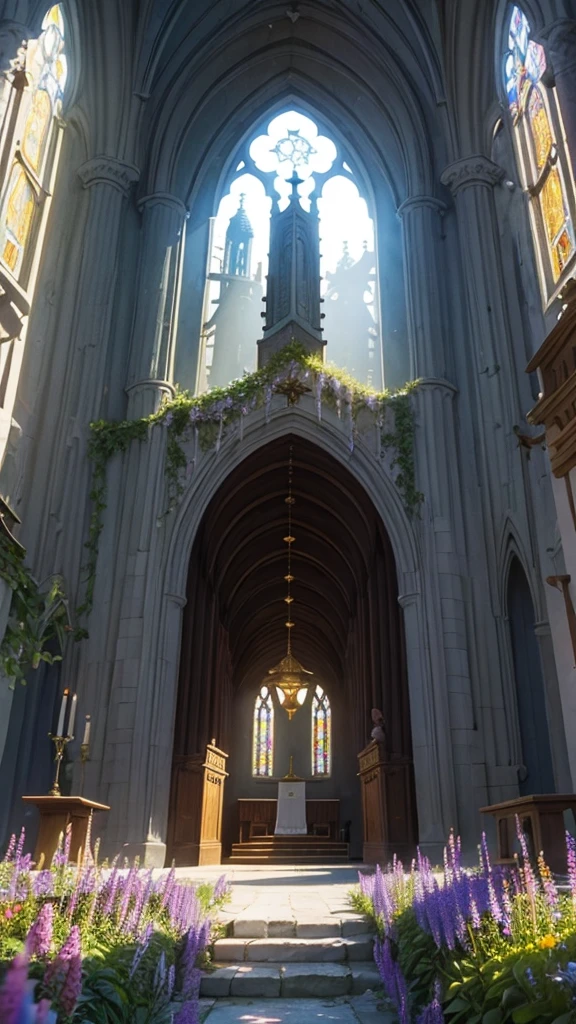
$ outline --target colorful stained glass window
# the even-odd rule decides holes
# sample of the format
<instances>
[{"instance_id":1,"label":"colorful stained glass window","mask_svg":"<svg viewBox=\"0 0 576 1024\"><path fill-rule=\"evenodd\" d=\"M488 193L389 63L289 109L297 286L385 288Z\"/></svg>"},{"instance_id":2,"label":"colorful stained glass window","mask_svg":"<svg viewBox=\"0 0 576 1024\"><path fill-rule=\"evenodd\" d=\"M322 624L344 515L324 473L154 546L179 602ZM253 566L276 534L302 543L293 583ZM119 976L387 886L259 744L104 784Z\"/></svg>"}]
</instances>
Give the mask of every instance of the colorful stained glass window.
<instances>
[{"instance_id":1,"label":"colorful stained glass window","mask_svg":"<svg viewBox=\"0 0 576 1024\"><path fill-rule=\"evenodd\" d=\"M55 119L59 116L67 74L66 58L64 52L64 24L60 6L56 5L49 10L44 20L42 33L37 39L28 41L25 50L25 69L27 84L23 91L14 161L0 214L0 258L15 276L20 277L27 246L31 238L35 212L42 204L47 193L51 169L49 155Z\"/></svg>"},{"instance_id":2,"label":"colorful stained glass window","mask_svg":"<svg viewBox=\"0 0 576 1024\"><path fill-rule=\"evenodd\" d=\"M569 198L574 199L569 177L565 173L566 154L558 142L562 137L555 90L551 90L549 98L540 83L547 66L543 47L531 39L529 22L521 9L514 5L510 20L508 34L508 48L504 62L504 76L508 102L514 125L525 185L532 198L532 208L535 239L542 261L545 292L550 293L560 278L565 267L576 251L572 215Z\"/></svg>"},{"instance_id":3,"label":"colorful stained glass window","mask_svg":"<svg viewBox=\"0 0 576 1024\"><path fill-rule=\"evenodd\" d=\"M331 711L329 699L323 688L317 685L312 702L312 774L316 776L330 774L331 766Z\"/></svg>"},{"instance_id":4,"label":"colorful stained glass window","mask_svg":"<svg viewBox=\"0 0 576 1024\"><path fill-rule=\"evenodd\" d=\"M274 711L271 693L267 687L263 685L256 699L254 709L253 734L253 751L252 772L254 776L273 777Z\"/></svg>"}]
</instances>

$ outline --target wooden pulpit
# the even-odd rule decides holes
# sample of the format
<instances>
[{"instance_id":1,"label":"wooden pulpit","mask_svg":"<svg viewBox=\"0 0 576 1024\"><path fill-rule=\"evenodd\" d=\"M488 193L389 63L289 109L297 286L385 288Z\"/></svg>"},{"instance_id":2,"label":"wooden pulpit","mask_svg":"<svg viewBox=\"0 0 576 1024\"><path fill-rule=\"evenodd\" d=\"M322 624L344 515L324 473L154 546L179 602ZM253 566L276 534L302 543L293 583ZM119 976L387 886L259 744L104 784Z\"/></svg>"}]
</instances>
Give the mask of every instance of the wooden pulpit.
<instances>
[{"instance_id":1,"label":"wooden pulpit","mask_svg":"<svg viewBox=\"0 0 576 1024\"><path fill-rule=\"evenodd\" d=\"M177 866L194 866L221 864L222 848L221 840L224 786L227 777L226 766L227 754L216 747L214 741L207 745L205 754L175 756L174 763L170 812L171 834L168 838L167 863L174 861Z\"/></svg>"},{"instance_id":2,"label":"wooden pulpit","mask_svg":"<svg viewBox=\"0 0 576 1024\"><path fill-rule=\"evenodd\" d=\"M412 764L409 758L386 751L384 744L373 741L358 754L362 795L363 823L363 861L368 864L379 863L383 865L391 861L394 854L405 863L413 857L416 846L416 825L414 795L412 779Z\"/></svg>"},{"instance_id":3,"label":"wooden pulpit","mask_svg":"<svg viewBox=\"0 0 576 1024\"><path fill-rule=\"evenodd\" d=\"M85 847L89 819L94 812L109 811L109 806L78 796L59 796L43 795L41 796L23 796L22 800L38 808L40 816L39 830L34 853L34 860L37 864L43 855L45 867L49 867L57 849L60 838L70 823L71 827L69 862L76 863Z\"/></svg>"}]
</instances>

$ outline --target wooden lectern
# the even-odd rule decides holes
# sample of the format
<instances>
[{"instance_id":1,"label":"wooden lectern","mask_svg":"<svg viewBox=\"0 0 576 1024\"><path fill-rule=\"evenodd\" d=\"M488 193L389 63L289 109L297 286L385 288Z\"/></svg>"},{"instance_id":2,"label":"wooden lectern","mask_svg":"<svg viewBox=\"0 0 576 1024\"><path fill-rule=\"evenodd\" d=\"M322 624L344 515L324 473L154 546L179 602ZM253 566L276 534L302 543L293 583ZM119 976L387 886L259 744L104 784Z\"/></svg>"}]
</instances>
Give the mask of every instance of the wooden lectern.
<instances>
[{"instance_id":1,"label":"wooden lectern","mask_svg":"<svg viewBox=\"0 0 576 1024\"><path fill-rule=\"evenodd\" d=\"M416 845L415 812L410 759L399 755L391 754L385 750L384 744L373 741L358 754L362 792L363 826L363 861L368 864L386 864L395 854L404 861L413 857Z\"/></svg>"},{"instance_id":2,"label":"wooden lectern","mask_svg":"<svg viewBox=\"0 0 576 1024\"><path fill-rule=\"evenodd\" d=\"M71 823L70 861L76 864L80 852L85 846L89 818L93 812L110 810L109 806L78 796L23 796L23 801L36 806L40 813L40 825L34 853L34 861L38 863L43 853L45 861L45 866L49 866L58 846L60 835L65 832L66 827Z\"/></svg>"},{"instance_id":3,"label":"wooden lectern","mask_svg":"<svg viewBox=\"0 0 576 1024\"><path fill-rule=\"evenodd\" d=\"M168 845L167 863L174 861L177 866L196 866L220 864L222 853L221 842L224 784L227 777L226 766L227 754L216 747L213 740L206 748L205 754L176 756L174 762L170 820L172 824Z\"/></svg>"}]
</instances>

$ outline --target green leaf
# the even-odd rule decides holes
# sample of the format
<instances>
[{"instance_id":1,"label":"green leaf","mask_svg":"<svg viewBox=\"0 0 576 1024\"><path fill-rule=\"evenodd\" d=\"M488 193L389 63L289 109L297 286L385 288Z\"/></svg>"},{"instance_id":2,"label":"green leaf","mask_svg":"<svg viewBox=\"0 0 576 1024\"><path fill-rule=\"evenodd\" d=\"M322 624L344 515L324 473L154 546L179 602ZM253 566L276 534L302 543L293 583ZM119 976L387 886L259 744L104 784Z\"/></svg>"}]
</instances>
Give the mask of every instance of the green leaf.
<instances>
[{"instance_id":1,"label":"green leaf","mask_svg":"<svg viewBox=\"0 0 576 1024\"><path fill-rule=\"evenodd\" d=\"M529 1024L533 1021L541 1021L545 1020L545 1015L550 1009L550 1003L547 1001L539 1001L536 1003L527 1003L515 1010L512 1015L513 1024Z\"/></svg>"},{"instance_id":2,"label":"green leaf","mask_svg":"<svg viewBox=\"0 0 576 1024\"><path fill-rule=\"evenodd\" d=\"M495 1008L490 1010L482 1016L482 1024L501 1024L504 1020L502 1012L499 1008Z\"/></svg>"}]
</instances>

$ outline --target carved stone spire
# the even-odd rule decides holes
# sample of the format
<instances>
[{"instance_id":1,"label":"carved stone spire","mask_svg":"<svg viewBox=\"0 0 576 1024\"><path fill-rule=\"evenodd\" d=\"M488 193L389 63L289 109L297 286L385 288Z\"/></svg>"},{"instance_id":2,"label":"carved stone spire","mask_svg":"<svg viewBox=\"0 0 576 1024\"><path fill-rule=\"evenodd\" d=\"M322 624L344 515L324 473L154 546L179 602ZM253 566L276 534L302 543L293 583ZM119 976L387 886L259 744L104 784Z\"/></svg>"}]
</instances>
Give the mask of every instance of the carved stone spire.
<instances>
[{"instance_id":1,"label":"carved stone spire","mask_svg":"<svg viewBox=\"0 0 576 1024\"><path fill-rule=\"evenodd\" d=\"M295 172L289 182L292 187L288 208L281 212L276 205L271 219L269 267L267 285L264 338L259 342L259 366L264 366L270 357L293 339L297 340L311 353L322 354L324 345L320 323L319 223L316 201L312 197L310 212L303 210L297 188L301 180Z\"/></svg>"}]
</instances>

